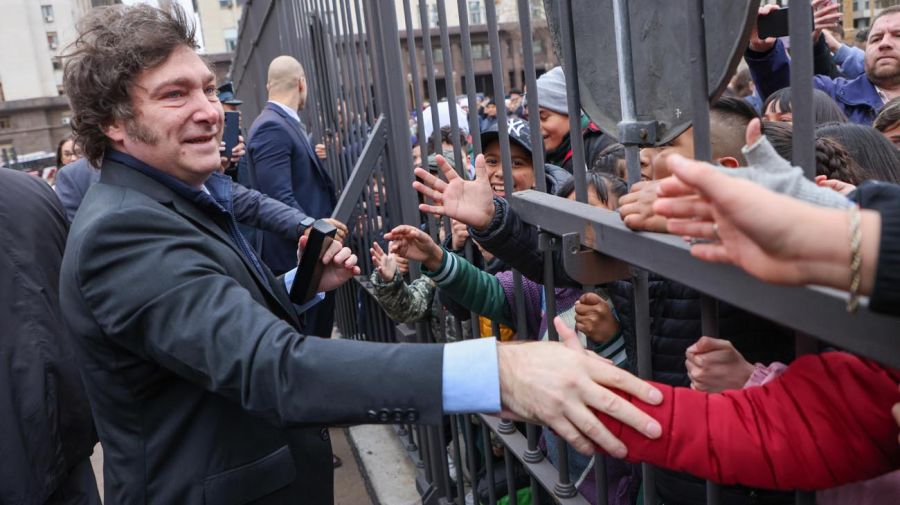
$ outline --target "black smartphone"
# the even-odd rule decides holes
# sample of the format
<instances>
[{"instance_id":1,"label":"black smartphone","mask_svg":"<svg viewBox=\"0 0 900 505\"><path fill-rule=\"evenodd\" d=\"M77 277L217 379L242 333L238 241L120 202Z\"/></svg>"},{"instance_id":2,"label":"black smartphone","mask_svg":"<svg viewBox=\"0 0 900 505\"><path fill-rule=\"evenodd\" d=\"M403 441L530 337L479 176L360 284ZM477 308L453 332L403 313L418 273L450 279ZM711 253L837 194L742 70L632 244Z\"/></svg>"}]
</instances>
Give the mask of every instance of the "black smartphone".
<instances>
[{"instance_id":1,"label":"black smartphone","mask_svg":"<svg viewBox=\"0 0 900 505\"><path fill-rule=\"evenodd\" d=\"M782 8L771 12L763 16L758 16L757 21L757 31L760 39L765 39L771 37L781 37L789 35L789 8Z\"/></svg>"},{"instance_id":2,"label":"black smartphone","mask_svg":"<svg viewBox=\"0 0 900 505\"><path fill-rule=\"evenodd\" d=\"M240 131L239 127L240 119L240 112L234 111L225 111L223 140L225 144L222 156L230 159L234 148L238 143Z\"/></svg>"},{"instance_id":3,"label":"black smartphone","mask_svg":"<svg viewBox=\"0 0 900 505\"><path fill-rule=\"evenodd\" d=\"M318 287L324 268L321 258L330 246L336 234L336 228L325 220L319 219L312 224L306 245L303 251L289 295L291 300L295 304L302 305L308 302L316 295Z\"/></svg>"}]
</instances>

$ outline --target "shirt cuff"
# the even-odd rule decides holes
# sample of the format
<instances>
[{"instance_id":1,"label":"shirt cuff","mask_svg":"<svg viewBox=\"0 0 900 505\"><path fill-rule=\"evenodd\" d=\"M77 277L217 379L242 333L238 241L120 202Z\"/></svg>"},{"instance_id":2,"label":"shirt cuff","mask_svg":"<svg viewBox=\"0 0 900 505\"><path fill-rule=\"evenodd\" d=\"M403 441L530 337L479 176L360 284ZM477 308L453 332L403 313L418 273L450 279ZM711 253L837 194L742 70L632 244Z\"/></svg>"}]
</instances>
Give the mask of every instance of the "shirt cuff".
<instances>
[{"instance_id":1,"label":"shirt cuff","mask_svg":"<svg viewBox=\"0 0 900 505\"><path fill-rule=\"evenodd\" d=\"M498 413L501 408L500 397L499 368L497 358L497 343L495 338L486 338L463 341L445 345L443 356L443 378L442 385L444 414L473 413Z\"/></svg>"},{"instance_id":2,"label":"shirt cuff","mask_svg":"<svg viewBox=\"0 0 900 505\"><path fill-rule=\"evenodd\" d=\"M298 315L303 314L303 313L324 300L325 296L325 292L318 292L312 299L302 305L295 304L295 310ZM284 274L283 278L285 287L288 293L290 293L292 285L296 275L296 267Z\"/></svg>"}]
</instances>

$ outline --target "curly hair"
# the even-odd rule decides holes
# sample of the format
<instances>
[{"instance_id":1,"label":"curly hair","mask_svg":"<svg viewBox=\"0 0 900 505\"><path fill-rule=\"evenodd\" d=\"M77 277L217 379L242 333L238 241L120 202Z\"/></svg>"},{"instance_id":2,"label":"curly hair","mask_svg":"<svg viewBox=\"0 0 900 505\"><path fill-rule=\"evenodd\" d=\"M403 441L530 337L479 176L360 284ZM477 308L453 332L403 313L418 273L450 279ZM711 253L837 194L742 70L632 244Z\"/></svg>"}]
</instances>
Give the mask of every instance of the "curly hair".
<instances>
[{"instance_id":1,"label":"curly hair","mask_svg":"<svg viewBox=\"0 0 900 505\"><path fill-rule=\"evenodd\" d=\"M123 122L127 128L133 126L136 118L130 93L132 85L140 73L164 63L172 52L182 45L196 50L195 27L181 8L175 3L165 10L142 4L129 6L121 5L95 8L88 12L79 24L79 37L68 47L64 57L64 85L73 113L72 124L76 138L88 160L97 167L111 143L104 130L116 122Z\"/></svg>"}]
</instances>

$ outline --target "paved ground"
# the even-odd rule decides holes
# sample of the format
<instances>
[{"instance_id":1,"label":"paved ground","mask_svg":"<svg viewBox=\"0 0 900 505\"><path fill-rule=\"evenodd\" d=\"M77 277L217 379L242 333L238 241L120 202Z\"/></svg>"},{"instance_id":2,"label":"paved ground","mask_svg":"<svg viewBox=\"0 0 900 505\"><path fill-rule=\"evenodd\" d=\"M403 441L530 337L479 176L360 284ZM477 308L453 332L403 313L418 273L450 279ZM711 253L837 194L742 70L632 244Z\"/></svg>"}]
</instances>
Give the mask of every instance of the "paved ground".
<instances>
[{"instance_id":1,"label":"paved ground","mask_svg":"<svg viewBox=\"0 0 900 505\"><path fill-rule=\"evenodd\" d=\"M339 468L335 470L334 478L335 498L335 505L375 505L369 496L363 478L344 430L339 428L330 429L333 450L342 460L344 464ZM102 473L103 455L99 443L95 448L94 453L91 458L101 495L103 497L103 477ZM385 502L385 505L394 505L393 503Z\"/></svg>"}]
</instances>

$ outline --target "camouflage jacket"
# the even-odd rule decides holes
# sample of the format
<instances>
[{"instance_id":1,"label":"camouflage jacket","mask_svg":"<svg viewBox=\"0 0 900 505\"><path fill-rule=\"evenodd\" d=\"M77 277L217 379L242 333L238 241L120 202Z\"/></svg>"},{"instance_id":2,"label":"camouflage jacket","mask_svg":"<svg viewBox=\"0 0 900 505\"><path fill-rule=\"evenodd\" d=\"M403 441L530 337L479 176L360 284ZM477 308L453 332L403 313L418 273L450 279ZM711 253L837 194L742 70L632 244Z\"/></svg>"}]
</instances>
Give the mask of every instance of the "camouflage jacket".
<instances>
[{"instance_id":1,"label":"camouflage jacket","mask_svg":"<svg viewBox=\"0 0 900 505\"><path fill-rule=\"evenodd\" d=\"M377 271L373 271L370 277L376 300L385 312L393 321L406 323L425 322L430 325L436 341L441 342L452 342L459 339L460 332L465 335L469 335L471 331L467 321L463 322L461 328L456 328L460 323L450 314L443 310L439 303L434 303L436 285L430 278L423 276L408 284L398 271L392 280L384 282Z\"/></svg>"}]
</instances>

